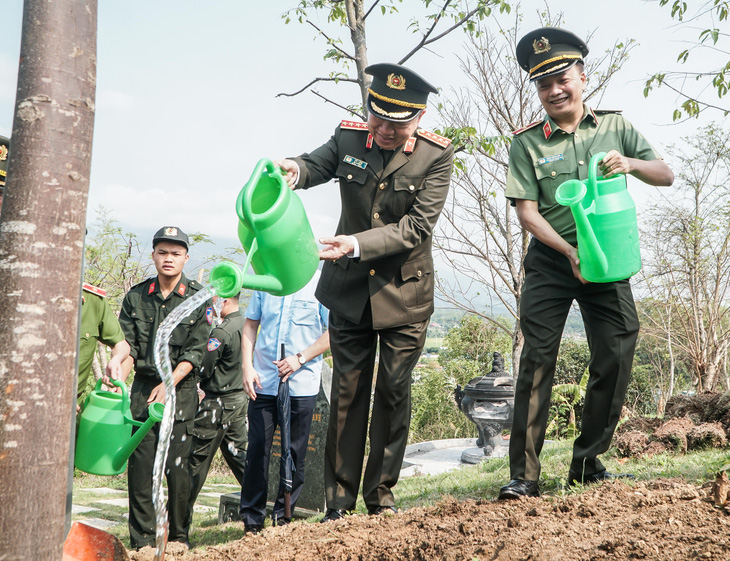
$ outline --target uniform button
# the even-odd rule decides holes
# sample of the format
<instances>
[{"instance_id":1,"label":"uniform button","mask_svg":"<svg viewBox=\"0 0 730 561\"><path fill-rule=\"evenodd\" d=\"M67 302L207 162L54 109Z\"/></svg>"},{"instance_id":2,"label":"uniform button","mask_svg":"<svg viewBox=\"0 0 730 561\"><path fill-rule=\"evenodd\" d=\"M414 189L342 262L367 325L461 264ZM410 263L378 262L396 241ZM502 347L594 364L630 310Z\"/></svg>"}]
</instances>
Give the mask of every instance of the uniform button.
<instances>
[{"instance_id":1,"label":"uniform button","mask_svg":"<svg viewBox=\"0 0 730 561\"><path fill-rule=\"evenodd\" d=\"M161 307L164 309L166 306L163 304Z\"/></svg>"},{"instance_id":2,"label":"uniform button","mask_svg":"<svg viewBox=\"0 0 730 561\"><path fill-rule=\"evenodd\" d=\"M414 191L415 187L414 185L410 185L409 188L410 191Z\"/></svg>"},{"instance_id":3,"label":"uniform button","mask_svg":"<svg viewBox=\"0 0 730 561\"><path fill-rule=\"evenodd\" d=\"M580 164L578 165L584 165L584 161L582 160L581 159L578 163Z\"/></svg>"},{"instance_id":4,"label":"uniform button","mask_svg":"<svg viewBox=\"0 0 730 561\"><path fill-rule=\"evenodd\" d=\"M84 336L88 338L90 335L89 333L85 333L87 334Z\"/></svg>"},{"instance_id":5,"label":"uniform button","mask_svg":"<svg viewBox=\"0 0 730 561\"><path fill-rule=\"evenodd\" d=\"M556 172L554 171L552 171L551 174L552 177L555 177L556 176Z\"/></svg>"},{"instance_id":6,"label":"uniform button","mask_svg":"<svg viewBox=\"0 0 730 561\"><path fill-rule=\"evenodd\" d=\"M352 180L353 176L350 174L348 174L347 177L348 180Z\"/></svg>"},{"instance_id":7,"label":"uniform button","mask_svg":"<svg viewBox=\"0 0 730 561\"><path fill-rule=\"evenodd\" d=\"M380 191L381 190L385 189L385 183L381 183L379 186Z\"/></svg>"},{"instance_id":8,"label":"uniform button","mask_svg":"<svg viewBox=\"0 0 730 561\"><path fill-rule=\"evenodd\" d=\"M373 218L377 220L378 218L379 220L379 213L375 212L377 213L374 213Z\"/></svg>"},{"instance_id":9,"label":"uniform button","mask_svg":"<svg viewBox=\"0 0 730 561\"><path fill-rule=\"evenodd\" d=\"M422 271L418 270L417 273L417 277L419 277L419 279L422 275Z\"/></svg>"},{"instance_id":10,"label":"uniform button","mask_svg":"<svg viewBox=\"0 0 730 561\"><path fill-rule=\"evenodd\" d=\"M369 272L370 276L374 276L375 274L375 270L373 269L372 268Z\"/></svg>"}]
</instances>

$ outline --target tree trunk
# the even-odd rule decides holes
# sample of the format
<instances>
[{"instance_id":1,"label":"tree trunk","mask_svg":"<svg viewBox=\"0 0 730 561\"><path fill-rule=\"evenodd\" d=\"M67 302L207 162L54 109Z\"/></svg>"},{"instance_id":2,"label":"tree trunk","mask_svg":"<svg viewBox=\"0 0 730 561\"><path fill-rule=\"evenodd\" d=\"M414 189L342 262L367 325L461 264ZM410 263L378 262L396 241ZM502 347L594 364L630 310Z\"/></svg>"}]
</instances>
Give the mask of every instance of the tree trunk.
<instances>
[{"instance_id":1,"label":"tree trunk","mask_svg":"<svg viewBox=\"0 0 730 561\"><path fill-rule=\"evenodd\" d=\"M0 551L4 560L60 560L65 535L64 528L70 436L69 420L73 418L82 260L93 130L96 69L96 0L25 0L16 104L12 137L12 150L0 225L0 355L0 503Z\"/></svg>"},{"instance_id":2,"label":"tree trunk","mask_svg":"<svg viewBox=\"0 0 730 561\"><path fill-rule=\"evenodd\" d=\"M367 106L366 101L371 80L364 70L368 66L367 51L367 44L365 30L365 13L363 0L346 0L347 20L350 28L351 38L355 51L355 60L358 83L360 87L364 113L367 114Z\"/></svg>"}]
</instances>

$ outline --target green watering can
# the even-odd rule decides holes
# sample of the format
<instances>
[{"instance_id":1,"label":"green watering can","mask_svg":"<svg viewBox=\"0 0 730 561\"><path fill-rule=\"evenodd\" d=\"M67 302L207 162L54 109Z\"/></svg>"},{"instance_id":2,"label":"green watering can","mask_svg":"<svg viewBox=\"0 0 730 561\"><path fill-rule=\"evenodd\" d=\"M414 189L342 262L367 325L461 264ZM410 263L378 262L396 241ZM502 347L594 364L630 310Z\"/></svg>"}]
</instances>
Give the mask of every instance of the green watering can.
<instances>
[{"instance_id":1,"label":"green watering can","mask_svg":"<svg viewBox=\"0 0 730 561\"><path fill-rule=\"evenodd\" d=\"M164 404L156 402L149 405L149 418L143 423L132 419L127 388L124 382L112 380L115 385L121 388L122 394L101 390L102 380L98 380L94 391L88 396L78 422L78 432L75 455L75 467L85 472L97 475L115 475L124 472L129 457L156 422L161 421L164 411ZM133 426L139 427L135 434L131 434Z\"/></svg>"},{"instance_id":2,"label":"green watering can","mask_svg":"<svg viewBox=\"0 0 730 561\"><path fill-rule=\"evenodd\" d=\"M237 198L236 209L239 219L238 236L247 256L244 272L251 266L256 274L244 274L235 264L228 262L219 263L211 270L210 281L219 296L228 297L239 293L242 287L268 292L276 296L285 296L296 292L305 286L314 275L319 263L319 255L312 230L300 199L288 186L278 167L270 159L262 159L258 163L251 176Z\"/></svg>"},{"instance_id":3,"label":"green watering can","mask_svg":"<svg viewBox=\"0 0 730 561\"><path fill-rule=\"evenodd\" d=\"M641 262L638 224L635 204L627 189L626 177L622 174L598 178L598 162L605 157L607 153L598 153L592 157L589 163L589 176L587 180L569 180L561 184L556 191L556 199L559 204L570 207L576 223L580 269L583 278L591 282L612 282L629 278L641 270Z\"/></svg>"}]
</instances>

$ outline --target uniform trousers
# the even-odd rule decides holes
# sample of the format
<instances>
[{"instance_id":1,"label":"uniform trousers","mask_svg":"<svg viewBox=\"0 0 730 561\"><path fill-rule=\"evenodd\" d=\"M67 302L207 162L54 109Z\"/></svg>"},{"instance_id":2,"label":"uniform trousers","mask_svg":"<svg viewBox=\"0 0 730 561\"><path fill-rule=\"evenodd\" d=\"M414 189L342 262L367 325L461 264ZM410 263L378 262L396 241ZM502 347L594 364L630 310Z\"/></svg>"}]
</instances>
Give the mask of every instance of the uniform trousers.
<instances>
[{"instance_id":1,"label":"uniform trousers","mask_svg":"<svg viewBox=\"0 0 730 561\"><path fill-rule=\"evenodd\" d=\"M370 451L363 479L363 498L367 507L394 506L392 488L397 483L407 443L411 416L411 374L420 356L425 342L428 320L387 329L373 330L372 313L368 304L360 323L354 323L331 311L329 328L333 361L333 376L325 459L325 484L327 508L350 510L355 508L362 472L365 450L376 354L379 345L379 358L369 433Z\"/></svg>"},{"instance_id":2,"label":"uniform trousers","mask_svg":"<svg viewBox=\"0 0 730 561\"><path fill-rule=\"evenodd\" d=\"M246 412L249 397L241 390L234 393L218 396L208 394L199 404L194 423L192 451L190 461L190 468L192 479L192 490L189 503L187 528L189 528L192 518L194 504L206 480L215 453L220 449L223 457L239 483L243 484L247 443Z\"/></svg>"},{"instance_id":3,"label":"uniform trousers","mask_svg":"<svg viewBox=\"0 0 730 561\"><path fill-rule=\"evenodd\" d=\"M191 491L191 478L189 470L189 460L191 451L194 409L191 404L197 404L197 393L194 379L189 377L180 383L176 389L177 395L177 408L190 420L174 420L165 472L167 483L167 505L169 525L168 541L188 541L186 522L189 496ZM146 546L154 546L156 537L156 521L152 493L154 460L159 438L160 423L156 423L130 456L128 465L129 525L131 546L136 549ZM161 381L155 380L142 382L136 378L133 384L131 394L132 410L135 420L145 420L147 416L138 414L140 403L145 403L153 386Z\"/></svg>"},{"instance_id":4,"label":"uniform trousers","mask_svg":"<svg viewBox=\"0 0 730 561\"><path fill-rule=\"evenodd\" d=\"M279 422L277 410L276 396L263 395L259 394L255 400L250 400L248 406L248 421L249 427L246 463L241 494L240 511L241 518L246 526L263 526L265 520L271 446L275 430ZM290 499L292 513L304 485L305 473L305 461L316 396L291 397L291 453L295 470L292 476L292 488ZM284 494L280 486L271 515L276 519L284 519Z\"/></svg>"},{"instance_id":5,"label":"uniform trousers","mask_svg":"<svg viewBox=\"0 0 730 561\"><path fill-rule=\"evenodd\" d=\"M621 412L629 381L639 324L629 281L581 284L573 275L570 263L563 255L533 238L524 262L525 277L520 308L520 324L525 339L515 391L514 419L510 441L510 460L511 478L538 481L540 474L539 456L544 442L557 357L563 330L572 302L577 300L583 318L590 352L589 377L583 411L581 433L575 441L570 469L578 476L588 476L606 469L597 457L608 449Z\"/></svg>"}]
</instances>

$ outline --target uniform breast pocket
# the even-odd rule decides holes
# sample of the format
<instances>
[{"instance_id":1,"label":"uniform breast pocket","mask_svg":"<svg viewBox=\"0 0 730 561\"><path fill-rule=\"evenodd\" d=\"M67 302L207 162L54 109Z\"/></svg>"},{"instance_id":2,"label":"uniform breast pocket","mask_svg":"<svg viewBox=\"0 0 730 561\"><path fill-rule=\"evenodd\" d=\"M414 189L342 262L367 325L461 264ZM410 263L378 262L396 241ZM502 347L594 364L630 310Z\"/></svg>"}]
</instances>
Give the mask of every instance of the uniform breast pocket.
<instances>
[{"instance_id":1,"label":"uniform breast pocket","mask_svg":"<svg viewBox=\"0 0 730 561\"><path fill-rule=\"evenodd\" d=\"M400 176L394 178L393 189L393 195L394 199L392 204L393 212L399 216L403 216L409 212L418 194L426 185L425 180L425 176Z\"/></svg>"},{"instance_id":2,"label":"uniform breast pocket","mask_svg":"<svg viewBox=\"0 0 730 561\"><path fill-rule=\"evenodd\" d=\"M548 205L552 205L556 204L555 193L557 189L563 182L577 177L577 170L568 160L559 160L557 161L535 166L535 172L540 188L540 196L541 202Z\"/></svg>"},{"instance_id":3,"label":"uniform breast pocket","mask_svg":"<svg viewBox=\"0 0 730 561\"><path fill-rule=\"evenodd\" d=\"M190 332L196 321L196 316L188 316L182 320L178 326L173 330L169 345L175 347L179 347L183 346L188 338Z\"/></svg>"},{"instance_id":4,"label":"uniform breast pocket","mask_svg":"<svg viewBox=\"0 0 730 561\"><path fill-rule=\"evenodd\" d=\"M336 175L339 180L341 193L344 205L348 207L358 206L359 198L355 196L366 183L368 175L368 171L349 164L340 163L336 171Z\"/></svg>"},{"instance_id":5,"label":"uniform breast pocket","mask_svg":"<svg viewBox=\"0 0 730 561\"><path fill-rule=\"evenodd\" d=\"M146 353L146 349L151 337L156 310L142 307L130 311L130 316L134 322L134 328L136 333L136 337L140 347L140 351L137 356L144 356Z\"/></svg>"},{"instance_id":6,"label":"uniform breast pocket","mask_svg":"<svg viewBox=\"0 0 730 561\"><path fill-rule=\"evenodd\" d=\"M80 338L82 342L97 339L99 335L99 325L93 325L91 326L87 326L80 334Z\"/></svg>"}]
</instances>

